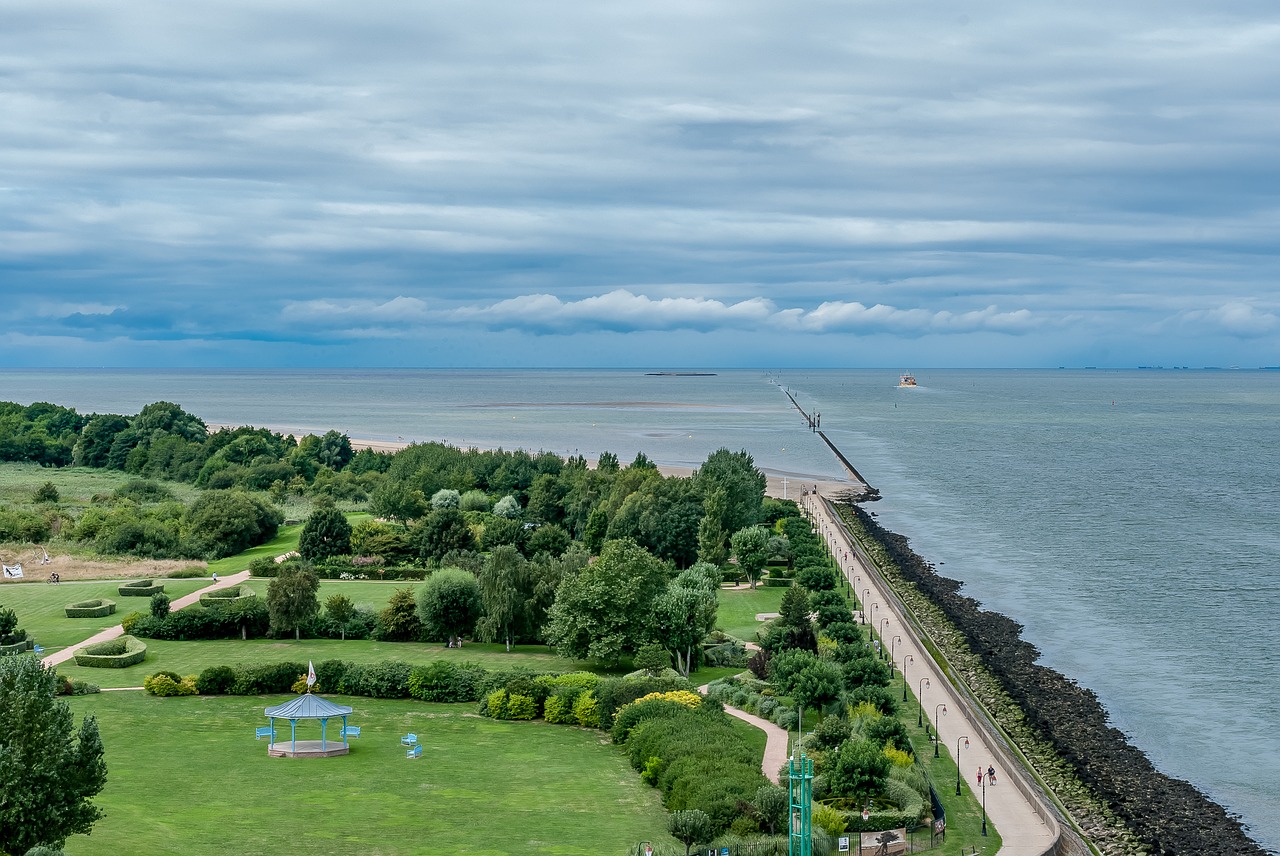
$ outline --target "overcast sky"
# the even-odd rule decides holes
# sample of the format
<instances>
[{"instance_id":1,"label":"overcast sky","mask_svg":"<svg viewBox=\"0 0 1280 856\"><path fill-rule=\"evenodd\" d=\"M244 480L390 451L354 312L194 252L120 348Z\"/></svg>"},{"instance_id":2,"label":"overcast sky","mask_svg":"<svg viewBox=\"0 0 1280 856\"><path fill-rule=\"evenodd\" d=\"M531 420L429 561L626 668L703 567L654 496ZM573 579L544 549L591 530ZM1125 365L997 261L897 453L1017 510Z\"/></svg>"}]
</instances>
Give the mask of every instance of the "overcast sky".
<instances>
[{"instance_id":1,"label":"overcast sky","mask_svg":"<svg viewBox=\"0 0 1280 856\"><path fill-rule=\"evenodd\" d=\"M1280 365L1280 9L1273 0L1011 2L922 0L598 2L455 0L399 2L6 0L0 7L0 311L0 361L14 366L835 366Z\"/></svg>"}]
</instances>

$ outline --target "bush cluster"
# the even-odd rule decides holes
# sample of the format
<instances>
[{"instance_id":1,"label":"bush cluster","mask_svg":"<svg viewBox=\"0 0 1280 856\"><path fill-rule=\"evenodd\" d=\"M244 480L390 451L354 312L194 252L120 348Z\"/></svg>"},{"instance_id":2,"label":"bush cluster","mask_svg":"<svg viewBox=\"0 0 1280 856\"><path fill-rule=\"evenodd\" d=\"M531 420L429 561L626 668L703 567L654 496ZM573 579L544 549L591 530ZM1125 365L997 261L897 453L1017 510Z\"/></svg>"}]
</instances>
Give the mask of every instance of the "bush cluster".
<instances>
[{"instance_id":1,"label":"bush cluster","mask_svg":"<svg viewBox=\"0 0 1280 856\"><path fill-rule=\"evenodd\" d=\"M65 613L68 618L95 617L103 617L115 613L116 605L114 601L107 599L95 599L69 604L65 607Z\"/></svg>"},{"instance_id":2,"label":"bush cluster","mask_svg":"<svg viewBox=\"0 0 1280 856\"><path fill-rule=\"evenodd\" d=\"M118 638L85 646L77 651L74 656L77 665L96 668L123 668L141 663L146 658L147 645L129 634Z\"/></svg>"}]
</instances>

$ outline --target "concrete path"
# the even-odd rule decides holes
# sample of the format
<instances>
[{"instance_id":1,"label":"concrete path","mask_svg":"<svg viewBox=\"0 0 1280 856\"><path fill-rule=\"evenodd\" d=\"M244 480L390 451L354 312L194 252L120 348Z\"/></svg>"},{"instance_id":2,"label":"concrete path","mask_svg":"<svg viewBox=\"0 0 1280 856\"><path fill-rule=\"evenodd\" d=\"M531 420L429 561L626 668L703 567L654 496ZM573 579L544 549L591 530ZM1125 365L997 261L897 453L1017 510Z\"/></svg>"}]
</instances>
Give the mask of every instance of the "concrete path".
<instances>
[{"instance_id":1,"label":"concrete path","mask_svg":"<svg viewBox=\"0 0 1280 856\"><path fill-rule=\"evenodd\" d=\"M780 785L780 771L789 758L789 733L775 724L752 714L726 705L724 709L726 713L765 732L766 736L766 745L762 761L762 773L772 782ZM710 684L697 688L705 696Z\"/></svg>"},{"instance_id":2,"label":"concrete path","mask_svg":"<svg viewBox=\"0 0 1280 856\"><path fill-rule=\"evenodd\" d=\"M47 666L55 666L72 659L76 651L88 645L111 640L123 635L124 631L122 625L118 624L101 631L79 643L42 658L42 663ZM221 579L216 583L195 591L171 602L171 610L178 610L197 602L202 593L238 585L246 581L251 573L246 570Z\"/></svg>"},{"instance_id":3,"label":"concrete path","mask_svg":"<svg viewBox=\"0 0 1280 856\"><path fill-rule=\"evenodd\" d=\"M897 677L892 686L902 688L904 660L911 690L919 694L922 710L931 720L935 714L942 747L954 757L959 746L959 768L963 776L961 785L980 800L984 798L976 777L978 768L996 767L998 786L987 785L985 796L986 814L1002 838L1001 856L1042 856L1052 847L1058 834L1057 821L1042 801L1027 796L1039 792L1038 786L1001 748L993 726L954 689L919 640L913 627L904 621L895 598L853 542L842 521L836 520L822 498L811 494L802 498L802 505L854 589L861 607L866 610L866 623L893 653ZM938 790L948 787L948 782L934 782ZM863 602L864 592L871 605Z\"/></svg>"}]
</instances>

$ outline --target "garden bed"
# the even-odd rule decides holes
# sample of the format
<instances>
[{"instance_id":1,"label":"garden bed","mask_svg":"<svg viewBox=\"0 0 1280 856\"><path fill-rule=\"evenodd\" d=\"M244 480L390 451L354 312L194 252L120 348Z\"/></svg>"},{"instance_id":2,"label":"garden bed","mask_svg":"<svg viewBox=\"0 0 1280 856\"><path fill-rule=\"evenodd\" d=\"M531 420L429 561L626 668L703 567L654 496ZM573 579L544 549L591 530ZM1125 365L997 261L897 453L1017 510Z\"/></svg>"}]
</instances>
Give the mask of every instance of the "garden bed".
<instances>
[{"instance_id":1,"label":"garden bed","mask_svg":"<svg viewBox=\"0 0 1280 856\"><path fill-rule=\"evenodd\" d=\"M78 666L96 668L125 668L143 662L146 656L147 648L145 643L128 634L118 638L86 646L75 653L74 658Z\"/></svg>"},{"instance_id":2,"label":"garden bed","mask_svg":"<svg viewBox=\"0 0 1280 856\"><path fill-rule=\"evenodd\" d=\"M113 614L116 609L115 601L104 598L100 598L69 604L64 608L67 618L94 618L103 617Z\"/></svg>"}]
</instances>

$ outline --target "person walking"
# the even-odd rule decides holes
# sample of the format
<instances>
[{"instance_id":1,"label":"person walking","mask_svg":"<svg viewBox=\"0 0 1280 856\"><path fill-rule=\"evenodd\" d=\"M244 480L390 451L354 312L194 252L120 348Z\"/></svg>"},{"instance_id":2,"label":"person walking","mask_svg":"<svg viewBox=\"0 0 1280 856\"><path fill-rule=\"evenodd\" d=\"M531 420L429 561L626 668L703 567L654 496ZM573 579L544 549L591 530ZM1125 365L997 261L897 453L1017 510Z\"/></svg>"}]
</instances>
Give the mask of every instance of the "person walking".
<instances>
[{"instance_id":1,"label":"person walking","mask_svg":"<svg viewBox=\"0 0 1280 856\"><path fill-rule=\"evenodd\" d=\"M978 787L981 788L984 774L982 768L979 766L977 769L976 778Z\"/></svg>"},{"instance_id":2,"label":"person walking","mask_svg":"<svg viewBox=\"0 0 1280 856\"><path fill-rule=\"evenodd\" d=\"M987 769L987 774L988 784L993 785L996 783L996 774L993 765L989 765Z\"/></svg>"}]
</instances>

